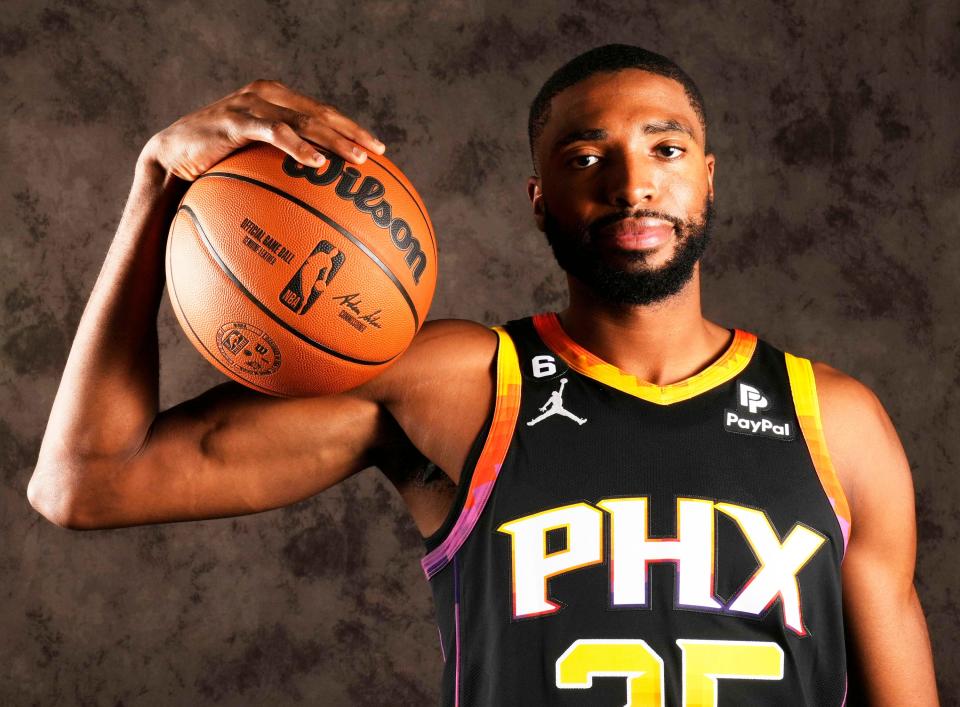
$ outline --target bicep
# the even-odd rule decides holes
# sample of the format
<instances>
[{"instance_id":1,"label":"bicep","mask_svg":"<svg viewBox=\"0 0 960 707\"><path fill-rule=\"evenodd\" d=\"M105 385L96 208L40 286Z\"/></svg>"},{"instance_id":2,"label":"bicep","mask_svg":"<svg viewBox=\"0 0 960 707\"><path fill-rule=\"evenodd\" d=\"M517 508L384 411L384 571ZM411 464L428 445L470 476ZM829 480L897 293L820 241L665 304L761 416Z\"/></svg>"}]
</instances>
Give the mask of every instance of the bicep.
<instances>
[{"instance_id":1,"label":"bicep","mask_svg":"<svg viewBox=\"0 0 960 707\"><path fill-rule=\"evenodd\" d=\"M902 596L912 587L916 548L916 529L912 475L905 453L893 425L879 400L870 390L854 382L847 391L840 392L847 400L832 400L827 392L823 414L826 440L851 505L852 527L850 542L844 561L844 571L854 580L865 574L875 574L874 580L882 583L884 595Z\"/></svg>"},{"instance_id":2,"label":"bicep","mask_svg":"<svg viewBox=\"0 0 960 707\"><path fill-rule=\"evenodd\" d=\"M355 473L409 447L410 442L444 469L449 468L451 439L458 440L457 433L472 441L463 424L477 406L458 391L469 382L475 395L482 387L469 372L478 367L485 377L493 350L490 331L470 322L439 322L426 324L408 351L386 370L359 388L337 395L308 398L270 398L229 382L157 415L140 450L121 463L111 460L96 471L74 509L72 527L109 527L248 514L284 506L316 494ZM469 443L451 445L463 457ZM448 413L445 420L433 419L440 408ZM404 471L397 468L392 479L401 477Z\"/></svg>"},{"instance_id":3,"label":"bicep","mask_svg":"<svg viewBox=\"0 0 960 707\"><path fill-rule=\"evenodd\" d=\"M230 382L158 414L140 451L111 471L111 478L99 487L93 512L97 528L238 515L268 510L302 500L333 485L369 465L373 448L398 432L378 403L353 393L313 398L268 398Z\"/></svg>"},{"instance_id":4,"label":"bicep","mask_svg":"<svg viewBox=\"0 0 960 707\"><path fill-rule=\"evenodd\" d=\"M916 532L913 485L909 464L894 427L876 396L860 383L834 372L819 370L818 378L826 442L851 505L851 536L842 567L845 618L865 683L864 687L873 704L936 704L931 654L925 621L913 583L916 549Z\"/></svg>"}]
</instances>

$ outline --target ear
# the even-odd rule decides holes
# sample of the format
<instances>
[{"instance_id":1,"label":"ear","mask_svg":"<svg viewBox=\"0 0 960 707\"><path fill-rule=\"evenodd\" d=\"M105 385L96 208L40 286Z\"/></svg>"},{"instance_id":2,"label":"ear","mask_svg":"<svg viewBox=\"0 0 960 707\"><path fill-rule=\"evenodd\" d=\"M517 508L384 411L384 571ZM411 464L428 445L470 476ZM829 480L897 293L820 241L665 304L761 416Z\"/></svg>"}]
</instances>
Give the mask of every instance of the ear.
<instances>
[{"instance_id":1,"label":"ear","mask_svg":"<svg viewBox=\"0 0 960 707\"><path fill-rule=\"evenodd\" d=\"M541 189L540 178L535 175L528 177L527 187L528 195L532 204L534 217L537 227L540 231L544 231L543 193Z\"/></svg>"},{"instance_id":2,"label":"ear","mask_svg":"<svg viewBox=\"0 0 960 707\"><path fill-rule=\"evenodd\" d=\"M710 153L705 156L705 160L707 171L708 193L712 200L714 196L714 188L713 184L714 180L715 163L716 159L714 153Z\"/></svg>"}]
</instances>

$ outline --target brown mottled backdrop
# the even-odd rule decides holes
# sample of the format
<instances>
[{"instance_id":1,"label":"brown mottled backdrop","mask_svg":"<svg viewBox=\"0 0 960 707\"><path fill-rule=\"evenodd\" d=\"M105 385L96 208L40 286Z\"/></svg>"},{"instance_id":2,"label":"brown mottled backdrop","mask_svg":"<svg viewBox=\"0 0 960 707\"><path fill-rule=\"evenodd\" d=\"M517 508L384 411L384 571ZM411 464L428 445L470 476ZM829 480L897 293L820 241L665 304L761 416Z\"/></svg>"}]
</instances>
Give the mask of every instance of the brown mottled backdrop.
<instances>
[{"instance_id":1,"label":"brown mottled backdrop","mask_svg":"<svg viewBox=\"0 0 960 707\"><path fill-rule=\"evenodd\" d=\"M398 497L373 469L320 496L282 510L242 518L86 533L60 530L32 511L24 494L70 342L122 210L137 153L148 137L180 116L256 78L277 78L336 105L380 136L423 195L441 237L441 279L432 317L458 316L491 323L564 303L564 282L530 216L523 180L530 171L524 123L529 100L549 73L577 51L614 40L638 43L673 57L699 82L707 101L717 168L718 237L706 260L705 309L717 321L753 330L782 347L829 362L875 388L895 420L913 465L917 489L919 548L917 582L931 628L944 704L955 704L960 684L960 601L957 558L960 442L954 391L960 377L958 293L960 215L957 110L960 100L960 5L950 1L853 0L842 2L624 2L311 2L296 0L125 2L121 0L13 0L0 14L0 302L0 464L0 702L4 705L421 705L436 700L441 663L429 592L419 569L420 540ZM166 302L159 321L165 406L198 393L222 379L186 342Z\"/></svg>"}]
</instances>

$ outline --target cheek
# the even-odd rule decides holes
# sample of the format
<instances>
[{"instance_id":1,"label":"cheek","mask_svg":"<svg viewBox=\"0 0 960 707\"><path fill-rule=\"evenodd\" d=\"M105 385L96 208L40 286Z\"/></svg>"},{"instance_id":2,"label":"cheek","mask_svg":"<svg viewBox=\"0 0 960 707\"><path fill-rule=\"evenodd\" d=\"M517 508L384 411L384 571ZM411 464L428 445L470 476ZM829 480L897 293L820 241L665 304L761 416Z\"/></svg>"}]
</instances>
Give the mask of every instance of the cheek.
<instances>
[{"instance_id":1,"label":"cheek","mask_svg":"<svg viewBox=\"0 0 960 707\"><path fill-rule=\"evenodd\" d=\"M695 176L679 175L668 175L661 186L662 202L666 210L674 209L680 215L688 216L701 213L707 193L707 186L705 174Z\"/></svg>"},{"instance_id":2,"label":"cheek","mask_svg":"<svg viewBox=\"0 0 960 707\"><path fill-rule=\"evenodd\" d=\"M543 193L544 203L552 215L563 222L568 223L572 220L579 221L586 206L591 200L591 196L582 184L566 183L562 180L555 180L543 183Z\"/></svg>"}]
</instances>

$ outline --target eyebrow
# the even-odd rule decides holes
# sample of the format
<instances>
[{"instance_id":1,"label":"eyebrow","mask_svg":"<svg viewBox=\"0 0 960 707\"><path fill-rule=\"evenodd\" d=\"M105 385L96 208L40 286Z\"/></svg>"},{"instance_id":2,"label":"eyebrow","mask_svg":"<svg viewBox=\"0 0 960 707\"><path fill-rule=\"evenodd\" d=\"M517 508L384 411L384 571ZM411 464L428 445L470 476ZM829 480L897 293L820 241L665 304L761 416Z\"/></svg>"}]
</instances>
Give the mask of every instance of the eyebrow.
<instances>
[{"instance_id":1,"label":"eyebrow","mask_svg":"<svg viewBox=\"0 0 960 707\"><path fill-rule=\"evenodd\" d=\"M574 130L557 140L552 148L556 150L574 142L585 141L601 141L607 139L608 133L604 128L591 128ZM643 133L647 135L668 132L681 132L688 135L692 139L697 140L690 126L673 119L651 121L643 125Z\"/></svg>"}]
</instances>

